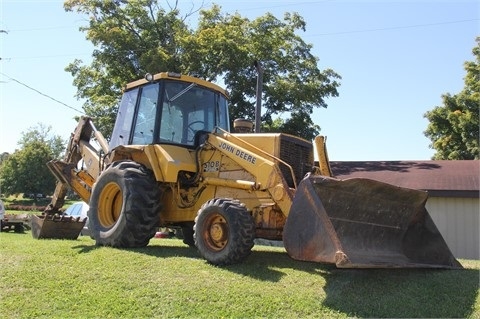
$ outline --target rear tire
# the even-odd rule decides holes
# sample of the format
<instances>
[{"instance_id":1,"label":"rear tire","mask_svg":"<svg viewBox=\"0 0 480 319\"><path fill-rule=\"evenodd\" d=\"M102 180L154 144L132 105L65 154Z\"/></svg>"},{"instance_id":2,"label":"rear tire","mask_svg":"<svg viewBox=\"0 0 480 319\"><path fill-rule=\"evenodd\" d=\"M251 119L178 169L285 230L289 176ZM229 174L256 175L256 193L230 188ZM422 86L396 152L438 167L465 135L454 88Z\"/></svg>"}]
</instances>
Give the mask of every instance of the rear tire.
<instances>
[{"instance_id":1,"label":"rear tire","mask_svg":"<svg viewBox=\"0 0 480 319\"><path fill-rule=\"evenodd\" d=\"M191 247L193 247L195 246L194 235L193 226L184 226L181 228L182 234L183 243Z\"/></svg>"},{"instance_id":2,"label":"rear tire","mask_svg":"<svg viewBox=\"0 0 480 319\"><path fill-rule=\"evenodd\" d=\"M95 240L97 245L101 245L125 248L134 247L144 247L155 234L159 221L159 216L161 208L160 197L160 189L151 172L142 165L135 162L126 161L124 162L115 162L102 173L93 187L88 214L91 235Z\"/></svg>"},{"instance_id":3,"label":"rear tire","mask_svg":"<svg viewBox=\"0 0 480 319\"><path fill-rule=\"evenodd\" d=\"M249 256L254 245L255 231L255 226L253 218L248 212L245 206L237 200L229 199L214 199L205 203L199 210L195 219L194 232L194 238L195 244L201 255L210 263L216 265L229 265L241 262Z\"/></svg>"}]
</instances>

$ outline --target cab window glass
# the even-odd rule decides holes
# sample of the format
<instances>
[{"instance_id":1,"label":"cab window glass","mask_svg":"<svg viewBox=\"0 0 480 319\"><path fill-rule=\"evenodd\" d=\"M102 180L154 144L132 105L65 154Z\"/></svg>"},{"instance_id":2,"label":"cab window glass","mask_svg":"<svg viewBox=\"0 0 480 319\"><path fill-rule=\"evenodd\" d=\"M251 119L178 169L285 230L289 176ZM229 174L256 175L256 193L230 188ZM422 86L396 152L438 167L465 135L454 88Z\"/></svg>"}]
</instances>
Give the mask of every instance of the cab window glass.
<instances>
[{"instance_id":1,"label":"cab window glass","mask_svg":"<svg viewBox=\"0 0 480 319\"><path fill-rule=\"evenodd\" d=\"M229 128L230 127L227 100L223 95L218 94L218 108L217 106L218 113L218 117L217 115L218 121L217 126L218 126L227 131L230 131Z\"/></svg>"},{"instance_id":2,"label":"cab window glass","mask_svg":"<svg viewBox=\"0 0 480 319\"><path fill-rule=\"evenodd\" d=\"M157 105L159 89L159 83L155 83L146 86L142 88L140 99L138 106L138 110L136 119L134 129L132 133L132 144L138 144L142 145L147 144L151 144L153 141L156 115L157 111Z\"/></svg>"},{"instance_id":3,"label":"cab window glass","mask_svg":"<svg viewBox=\"0 0 480 319\"><path fill-rule=\"evenodd\" d=\"M131 90L124 93L120 102L116 120L109 147L112 149L119 145L123 145L128 144L128 140L130 135L135 108L136 103L139 89L137 88L132 90Z\"/></svg>"}]
</instances>

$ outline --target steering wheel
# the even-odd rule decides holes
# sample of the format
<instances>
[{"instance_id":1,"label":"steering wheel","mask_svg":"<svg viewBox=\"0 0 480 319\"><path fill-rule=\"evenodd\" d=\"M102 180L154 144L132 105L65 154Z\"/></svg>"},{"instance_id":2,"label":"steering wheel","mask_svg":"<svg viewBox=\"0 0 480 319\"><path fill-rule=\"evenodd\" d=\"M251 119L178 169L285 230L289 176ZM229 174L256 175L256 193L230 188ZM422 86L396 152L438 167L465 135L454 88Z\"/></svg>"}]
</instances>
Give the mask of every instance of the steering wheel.
<instances>
[{"instance_id":1,"label":"steering wheel","mask_svg":"<svg viewBox=\"0 0 480 319\"><path fill-rule=\"evenodd\" d=\"M196 121L194 121L188 124L187 129L187 141L188 143L192 143L194 140L194 139L196 132L203 129L205 125L204 121L198 120ZM198 124L201 124L201 128L197 129L195 129L192 127ZM191 140L190 137L190 133L191 135Z\"/></svg>"}]
</instances>

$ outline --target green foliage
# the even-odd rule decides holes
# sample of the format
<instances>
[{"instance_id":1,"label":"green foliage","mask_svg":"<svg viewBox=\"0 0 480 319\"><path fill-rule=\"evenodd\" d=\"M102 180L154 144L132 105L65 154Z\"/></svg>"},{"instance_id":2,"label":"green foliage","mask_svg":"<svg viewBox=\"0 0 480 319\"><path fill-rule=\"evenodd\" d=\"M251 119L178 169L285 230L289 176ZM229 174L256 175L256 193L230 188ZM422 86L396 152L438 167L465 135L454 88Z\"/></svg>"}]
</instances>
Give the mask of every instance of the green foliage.
<instances>
[{"instance_id":1,"label":"green foliage","mask_svg":"<svg viewBox=\"0 0 480 319\"><path fill-rule=\"evenodd\" d=\"M86 38L92 42L96 47L93 53L93 63L89 66L82 65L82 60L76 60L65 69L75 78L73 83L77 88L77 97L87 100L83 107L86 113L94 118L96 126L108 139L111 134L117 110L117 103L121 95L123 87L128 83L143 77L147 73L155 73L163 71L181 72L181 65L178 57L180 50L176 44L177 37L181 37L187 30L180 17L178 11L174 9L168 13L158 5L156 1L146 0L137 1L69 0L64 3L65 10L74 11L89 16L89 25L79 29L86 32Z\"/></svg>"},{"instance_id":2,"label":"green foliage","mask_svg":"<svg viewBox=\"0 0 480 319\"><path fill-rule=\"evenodd\" d=\"M242 17L237 13L233 15L221 14L219 6L214 6L209 10L202 10L199 27L189 41L193 47L185 54L200 57L208 62L199 61L196 69L188 71L199 72L208 79L217 80L221 75L231 95L232 106L231 111L231 118L241 118L254 119L257 70L253 66L253 61L259 61L265 70L263 77L263 112L262 121L268 126L273 125L274 117L283 114L290 115L279 130L301 136L307 139L312 139L320 129L319 125L314 125L310 117L314 107L326 107L325 97L338 95L336 88L340 85L334 80L340 77L331 70L320 71L317 66L318 58L310 53L311 45L305 43L297 33L305 30L306 24L302 17L297 14L286 13L282 21L268 13L251 21Z\"/></svg>"},{"instance_id":3,"label":"green foliage","mask_svg":"<svg viewBox=\"0 0 480 319\"><path fill-rule=\"evenodd\" d=\"M30 128L27 132L23 132L21 139L18 143L21 148L10 155L3 161L0 167L1 192L7 195L22 193L36 193L48 194L52 193L55 186L55 179L45 164L49 161L60 157L63 151L65 143L59 136L50 137L50 128L40 124L36 127Z\"/></svg>"},{"instance_id":4,"label":"green foliage","mask_svg":"<svg viewBox=\"0 0 480 319\"><path fill-rule=\"evenodd\" d=\"M8 158L10 154L8 152L4 152L0 154L0 166L7 158L8 160Z\"/></svg>"},{"instance_id":5,"label":"green foliage","mask_svg":"<svg viewBox=\"0 0 480 319\"><path fill-rule=\"evenodd\" d=\"M430 122L424 134L432 141L431 146L436 152L433 159L440 160L464 160L479 159L479 136L480 90L480 37L476 39L477 45L472 51L475 57L475 61L465 63L466 76L464 89L458 94L454 95L446 94L442 96L443 102L443 106L437 106L432 110L425 113L424 117L426 117Z\"/></svg>"},{"instance_id":6,"label":"green foliage","mask_svg":"<svg viewBox=\"0 0 480 319\"><path fill-rule=\"evenodd\" d=\"M47 145L51 150L53 158L57 159L61 158L65 149L65 141L58 135L51 135L52 126L46 126L42 123L38 123L36 127L30 127L27 131L23 132L20 141L18 141L18 145L23 148L31 144L36 142Z\"/></svg>"},{"instance_id":7,"label":"green foliage","mask_svg":"<svg viewBox=\"0 0 480 319\"><path fill-rule=\"evenodd\" d=\"M7 318L355 318L478 318L480 314L480 301L478 294L480 262L462 260L465 270L405 269L338 269L326 264L295 261L288 256L283 248L262 246L255 246L252 254L244 263L223 268L210 265L200 258L196 250L188 247L176 239L152 239L148 247L135 249L118 249L96 246L93 240L84 236L75 241L63 240L34 240L28 231L24 234L0 233L1 268L0 295L0 308Z\"/></svg>"},{"instance_id":8,"label":"green foliage","mask_svg":"<svg viewBox=\"0 0 480 319\"><path fill-rule=\"evenodd\" d=\"M222 13L220 7L216 5L207 10L201 10L197 29L191 30L184 22L191 12L182 17L175 6L168 11L162 8L157 0L128 1L122 0L67 0L64 6L67 11L76 11L89 17L89 25L81 29L97 48L93 54L93 63L87 67L78 59L65 69L72 74L77 91L77 96L86 99L84 107L87 114L96 118L97 126L108 139L112 130L116 108L115 104L120 96L122 87L129 82L143 77L147 73L156 73L162 71L170 71L193 74L211 81L224 81L231 98L231 119L240 118L254 119L257 72L253 65L254 61L260 61L264 68L263 115L261 121L270 128L277 115L292 115L285 120L284 130L311 140L321 127L313 124L310 117L315 107L326 107L325 97L336 96L339 76L332 70L320 71L317 66L318 58L311 54L311 45L304 42L298 33L305 30L306 24L302 17L295 13L286 13L282 21L268 13L251 21L237 13L231 14Z\"/></svg>"},{"instance_id":9,"label":"green foliage","mask_svg":"<svg viewBox=\"0 0 480 319\"><path fill-rule=\"evenodd\" d=\"M308 115L301 111L297 113L292 113L290 118L288 120L284 120L281 118L277 118L270 122L263 124L262 129L263 132L268 132L272 133L279 132L305 137L314 137L318 134L320 130L320 126L313 123Z\"/></svg>"}]
</instances>

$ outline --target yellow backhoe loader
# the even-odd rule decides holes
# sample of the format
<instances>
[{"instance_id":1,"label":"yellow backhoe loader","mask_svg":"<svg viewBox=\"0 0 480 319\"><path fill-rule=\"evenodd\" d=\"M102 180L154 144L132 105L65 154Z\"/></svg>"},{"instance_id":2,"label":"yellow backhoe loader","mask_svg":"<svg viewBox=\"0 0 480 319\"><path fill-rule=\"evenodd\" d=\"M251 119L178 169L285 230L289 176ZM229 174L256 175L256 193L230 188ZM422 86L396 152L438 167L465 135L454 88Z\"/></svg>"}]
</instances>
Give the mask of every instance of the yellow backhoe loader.
<instances>
[{"instance_id":1,"label":"yellow backhoe loader","mask_svg":"<svg viewBox=\"0 0 480 319\"><path fill-rule=\"evenodd\" d=\"M62 218L60 212L66 192L70 188L89 204L89 227L96 244L117 247L145 247L160 227L167 227L181 233L187 245L194 246L210 264L225 265L241 262L250 254L256 238L283 240L286 251L294 259L334 264L343 268L380 268L395 267L462 268L453 256L425 208L427 194L421 191L405 189L366 179L339 180L332 177L322 135L315 139L319 166L314 166L314 149L311 142L291 135L279 133L247 133L244 126L240 133L230 132L226 91L214 84L194 77L171 73L161 73L127 84L121 101L111 140L107 142L89 117L82 117L70 139L64 160L50 161L47 165L58 180L53 200L44 214L32 217L32 233L35 238L77 238L84 221Z\"/></svg>"}]
</instances>

